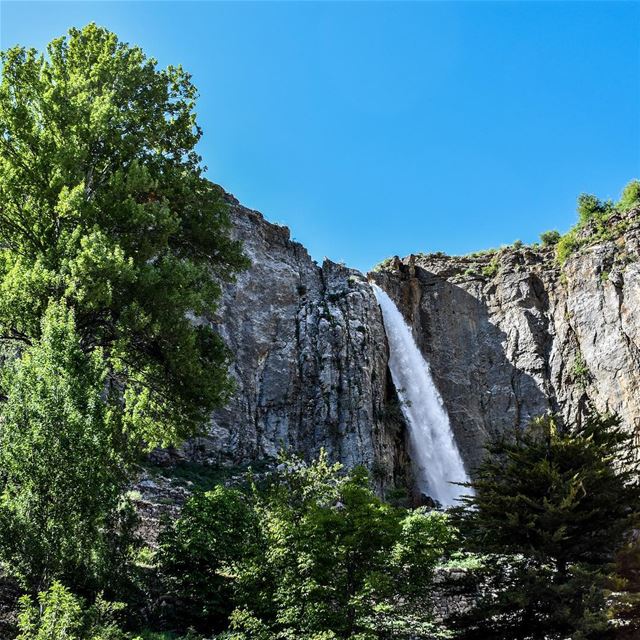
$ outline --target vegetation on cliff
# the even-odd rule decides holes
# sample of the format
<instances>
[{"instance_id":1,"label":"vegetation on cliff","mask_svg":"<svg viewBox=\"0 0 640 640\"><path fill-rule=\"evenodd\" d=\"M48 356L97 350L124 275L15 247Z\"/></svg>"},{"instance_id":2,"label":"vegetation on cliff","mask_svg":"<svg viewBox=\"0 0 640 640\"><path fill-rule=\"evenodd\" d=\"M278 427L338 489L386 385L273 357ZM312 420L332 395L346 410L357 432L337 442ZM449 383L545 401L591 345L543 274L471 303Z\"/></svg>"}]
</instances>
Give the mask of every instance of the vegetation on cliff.
<instances>
[{"instance_id":1,"label":"vegetation on cliff","mask_svg":"<svg viewBox=\"0 0 640 640\"><path fill-rule=\"evenodd\" d=\"M556 256L561 265L569 256L583 247L600 242L615 239L624 233L630 221L624 215L632 209L640 206L640 180L632 180L625 187L617 203L610 200L603 202L593 195L589 194L582 194L578 197L577 210L579 218L578 223L558 240L556 244Z\"/></svg>"},{"instance_id":2,"label":"vegetation on cliff","mask_svg":"<svg viewBox=\"0 0 640 640\"><path fill-rule=\"evenodd\" d=\"M554 229L540 233L540 242L526 245L518 239L509 245L473 252L465 256L448 256L441 252L416 254L416 257L434 260L444 258L456 262L465 263L464 275L468 277L482 277L490 279L498 274L501 258L513 251L519 251L523 249L553 249L553 253L545 252L547 256L554 256L557 264L563 265L569 257L585 247L595 244L620 238L629 227L638 223L631 220L627 214L640 206L640 180L634 179L627 183L617 203L610 200L602 201L592 194L581 194L577 200L578 221L565 235ZM394 257L385 259L373 267L372 271L376 272L393 270L400 258Z\"/></svg>"}]
</instances>

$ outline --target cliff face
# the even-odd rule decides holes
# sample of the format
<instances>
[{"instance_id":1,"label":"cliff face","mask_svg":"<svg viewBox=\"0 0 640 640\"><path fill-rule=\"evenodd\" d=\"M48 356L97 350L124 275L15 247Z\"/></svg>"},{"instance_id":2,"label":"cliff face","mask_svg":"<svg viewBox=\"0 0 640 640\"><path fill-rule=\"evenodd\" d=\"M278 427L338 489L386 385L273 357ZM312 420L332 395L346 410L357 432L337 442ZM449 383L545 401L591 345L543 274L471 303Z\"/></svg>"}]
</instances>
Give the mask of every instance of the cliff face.
<instances>
[{"instance_id":1,"label":"cliff face","mask_svg":"<svg viewBox=\"0 0 640 640\"><path fill-rule=\"evenodd\" d=\"M266 222L260 214L231 201L235 235L242 240L253 265L225 290L221 304L209 321L217 327L233 354L231 372L236 382L236 392L227 407L213 416L209 437L196 440L188 448L191 459L238 463L274 456L281 447L315 457L323 447L331 458L351 467L363 463L373 470L375 478L383 487L396 481L406 467L401 419L387 409L387 400L395 395L387 374L387 347L379 307L363 274L327 260L319 267L300 244L290 240L289 229Z\"/></svg>"},{"instance_id":2,"label":"cliff face","mask_svg":"<svg viewBox=\"0 0 640 640\"><path fill-rule=\"evenodd\" d=\"M382 270L370 275L396 300L431 366L467 466L471 468L480 460L486 438L548 411L558 412L566 421L579 420L586 406L619 412L628 428L640 431L640 211L630 212L627 229L617 241L595 243L569 259L560 270L550 249L513 248L475 257L415 256L389 261ZM253 266L226 289L221 304L209 320L218 328L234 355L232 373L238 386L230 405L213 416L210 435L190 444L188 452L193 459L237 463L274 455L281 446L314 457L323 446L332 458L351 466L362 463L370 467L381 488L406 481L408 465L405 444L405 430L387 367L388 351L380 312L365 275L327 260L319 267L300 244L290 240L288 229L268 223L260 214L231 202L236 236L242 239Z\"/></svg>"},{"instance_id":3,"label":"cliff face","mask_svg":"<svg viewBox=\"0 0 640 640\"><path fill-rule=\"evenodd\" d=\"M494 254L460 258L432 255L395 259L373 277L391 294L410 323L423 353L427 356L467 464L472 467L481 459L484 439L514 426L525 426L531 418L549 411L560 414L566 422L579 421L589 404L600 411L618 412L628 428L640 433L640 211L631 211L624 222L627 228L615 241L596 242L568 259L561 269L554 260L554 249L509 248Z\"/></svg>"}]
</instances>

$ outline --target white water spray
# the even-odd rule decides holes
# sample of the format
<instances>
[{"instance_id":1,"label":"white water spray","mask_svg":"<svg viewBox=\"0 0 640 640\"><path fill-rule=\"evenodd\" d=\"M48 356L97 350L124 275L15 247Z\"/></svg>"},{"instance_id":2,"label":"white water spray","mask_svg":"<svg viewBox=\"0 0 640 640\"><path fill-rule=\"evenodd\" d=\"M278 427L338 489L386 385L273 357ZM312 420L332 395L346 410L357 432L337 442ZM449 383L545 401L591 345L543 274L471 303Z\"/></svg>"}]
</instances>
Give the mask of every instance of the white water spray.
<instances>
[{"instance_id":1,"label":"white water spray","mask_svg":"<svg viewBox=\"0 0 640 640\"><path fill-rule=\"evenodd\" d=\"M460 496L471 491L453 483L469 481L453 435L448 416L441 397L434 384L429 365L416 345L410 328L391 298L379 287L372 283L372 287L381 309L390 350L389 365L396 390L400 399L401 408L408 425L412 458L416 469L416 480L419 489L445 506L452 506Z\"/></svg>"}]
</instances>

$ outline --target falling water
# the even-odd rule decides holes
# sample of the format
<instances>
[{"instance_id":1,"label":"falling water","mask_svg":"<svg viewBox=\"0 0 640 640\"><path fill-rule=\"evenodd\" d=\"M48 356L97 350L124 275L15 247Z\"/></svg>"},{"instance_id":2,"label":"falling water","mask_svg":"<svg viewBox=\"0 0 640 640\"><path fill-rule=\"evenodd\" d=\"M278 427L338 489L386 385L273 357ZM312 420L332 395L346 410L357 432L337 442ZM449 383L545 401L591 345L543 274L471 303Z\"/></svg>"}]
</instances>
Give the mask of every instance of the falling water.
<instances>
[{"instance_id":1,"label":"falling water","mask_svg":"<svg viewBox=\"0 0 640 640\"><path fill-rule=\"evenodd\" d=\"M410 328L391 298L377 285L371 284L381 309L390 350L389 368L400 400L402 411L408 425L412 458L416 469L416 479L419 490L446 506L452 506L461 495L469 490L452 483L469 481L462 460L454 439L448 416L441 397L434 384L429 365L422 355L413 338Z\"/></svg>"}]
</instances>

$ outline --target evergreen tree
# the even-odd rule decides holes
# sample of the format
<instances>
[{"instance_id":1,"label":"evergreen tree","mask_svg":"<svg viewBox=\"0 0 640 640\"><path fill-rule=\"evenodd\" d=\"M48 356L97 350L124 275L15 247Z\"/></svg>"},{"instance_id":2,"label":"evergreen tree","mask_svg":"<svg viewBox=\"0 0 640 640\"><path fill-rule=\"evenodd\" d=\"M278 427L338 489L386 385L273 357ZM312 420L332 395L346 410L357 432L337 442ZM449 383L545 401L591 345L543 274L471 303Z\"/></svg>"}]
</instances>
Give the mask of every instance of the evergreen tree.
<instances>
[{"instance_id":1,"label":"evergreen tree","mask_svg":"<svg viewBox=\"0 0 640 640\"><path fill-rule=\"evenodd\" d=\"M93 24L50 42L46 55L19 47L2 52L2 81L0 85L0 341L25 347L36 342L41 336L41 320L51 299L62 301L74 310L79 343L86 353L100 349L107 365L107 383L120 391L124 411L123 429L129 440L152 445L174 443L202 428L211 409L223 402L230 388L226 372L227 352L220 338L204 323L194 322L194 318L213 311L222 283L247 264L238 243L231 239L226 205L220 189L205 180L195 146L201 135L194 113L196 92L189 75L177 66L162 70L137 47L120 42L113 33Z\"/></svg>"},{"instance_id":2,"label":"evergreen tree","mask_svg":"<svg viewBox=\"0 0 640 640\"><path fill-rule=\"evenodd\" d=\"M623 536L640 509L640 490L638 484L638 464L634 457L632 436L623 430L617 418L592 415L582 426L570 431L559 431L551 418L538 419L528 429L492 443L473 483L474 494L465 498L465 508L458 511L457 520L471 550L484 555L484 569L473 574L475 608L457 621L464 638L527 639L606 638L608 631L604 593L604 581Z\"/></svg>"},{"instance_id":3,"label":"evergreen tree","mask_svg":"<svg viewBox=\"0 0 640 640\"><path fill-rule=\"evenodd\" d=\"M615 571L609 581L608 586L612 593L610 597L611 607L610 616L615 622L616 627L615 640L633 640L640 637L640 522L637 522L632 533L626 539L624 545L618 550L615 560Z\"/></svg>"}]
</instances>

